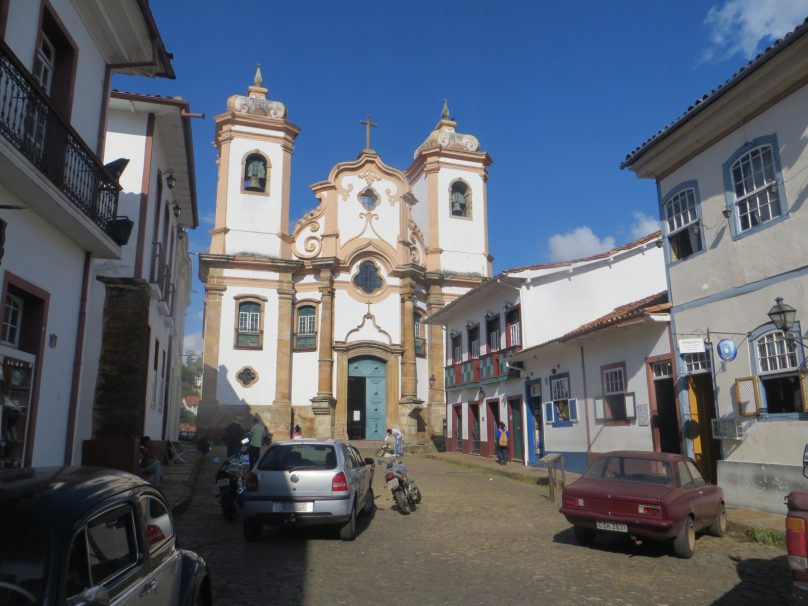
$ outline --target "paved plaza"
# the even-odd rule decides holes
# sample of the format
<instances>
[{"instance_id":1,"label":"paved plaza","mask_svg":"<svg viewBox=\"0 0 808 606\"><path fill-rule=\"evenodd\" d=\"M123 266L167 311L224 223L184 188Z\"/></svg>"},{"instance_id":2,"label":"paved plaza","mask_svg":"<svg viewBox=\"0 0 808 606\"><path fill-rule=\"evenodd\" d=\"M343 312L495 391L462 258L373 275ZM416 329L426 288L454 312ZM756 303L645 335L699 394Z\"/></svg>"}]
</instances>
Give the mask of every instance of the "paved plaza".
<instances>
[{"instance_id":1,"label":"paved plaza","mask_svg":"<svg viewBox=\"0 0 808 606\"><path fill-rule=\"evenodd\" d=\"M593 548L577 546L567 522L547 497L547 488L417 455L406 456L410 472L425 496L417 511L406 517L394 510L392 497L383 485L382 469L377 466L374 482L376 511L359 519L359 535L353 543L341 542L332 531L313 529L266 529L258 543L244 543L240 521L225 522L214 495L212 454L202 459L191 499L177 519L180 545L198 551L210 564L215 604L383 605L407 604L476 605L527 604L558 605L605 604L636 605L714 604L723 605L790 604L790 578L784 549L744 541L736 537L699 537L694 558L686 561L671 556L668 547L652 544L636 546L621 537L600 537Z\"/></svg>"}]
</instances>

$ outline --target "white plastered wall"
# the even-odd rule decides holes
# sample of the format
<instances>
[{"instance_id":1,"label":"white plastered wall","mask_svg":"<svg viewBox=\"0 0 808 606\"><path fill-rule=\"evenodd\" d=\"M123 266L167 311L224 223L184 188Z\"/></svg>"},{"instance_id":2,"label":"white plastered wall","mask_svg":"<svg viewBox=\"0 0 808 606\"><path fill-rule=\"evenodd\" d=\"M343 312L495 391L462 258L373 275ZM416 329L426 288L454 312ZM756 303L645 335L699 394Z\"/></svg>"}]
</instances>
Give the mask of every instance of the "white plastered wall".
<instances>
[{"instance_id":1,"label":"white plastered wall","mask_svg":"<svg viewBox=\"0 0 808 606\"><path fill-rule=\"evenodd\" d=\"M485 195L484 191L485 185L480 175L465 170L452 168L442 168L438 174L438 211L440 230L441 264L444 270L461 273L477 273L487 276L488 264L485 250L486 236L485 232L486 222ZM451 184L457 180L463 180L471 189L471 218L456 217L451 214L450 192Z\"/></svg>"}]
</instances>

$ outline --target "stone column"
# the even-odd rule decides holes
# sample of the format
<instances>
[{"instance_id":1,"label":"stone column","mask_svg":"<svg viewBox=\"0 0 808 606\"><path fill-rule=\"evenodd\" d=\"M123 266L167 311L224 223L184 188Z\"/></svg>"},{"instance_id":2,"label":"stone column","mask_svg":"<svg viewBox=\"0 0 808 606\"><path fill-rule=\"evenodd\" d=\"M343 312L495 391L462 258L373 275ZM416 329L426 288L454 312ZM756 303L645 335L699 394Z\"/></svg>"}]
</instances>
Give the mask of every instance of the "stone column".
<instances>
[{"instance_id":1,"label":"stone column","mask_svg":"<svg viewBox=\"0 0 808 606\"><path fill-rule=\"evenodd\" d=\"M402 337L401 342L403 349L402 362L401 403L421 403L417 400L416 377L416 362L414 328L414 291L411 278L402 280L401 303L402 325Z\"/></svg>"},{"instance_id":2,"label":"stone column","mask_svg":"<svg viewBox=\"0 0 808 606\"><path fill-rule=\"evenodd\" d=\"M219 368L219 340L221 324L222 301L225 285L207 283L205 287L205 312L204 339L202 392L199 406L197 424L197 432L199 436L207 434L213 436L219 424L219 415L217 391ZM215 270L211 270L208 280L212 275Z\"/></svg>"},{"instance_id":3,"label":"stone column","mask_svg":"<svg viewBox=\"0 0 808 606\"><path fill-rule=\"evenodd\" d=\"M293 324L293 302L294 290L290 274L280 274L281 286L277 289L279 310L278 314L275 397L271 414L271 425L270 430L279 435L288 435L291 415L292 344Z\"/></svg>"},{"instance_id":4,"label":"stone column","mask_svg":"<svg viewBox=\"0 0 808 606\"><path fill-rule=\"evenodd\" d=\"M318 388L317 395L311 399L313 412L315 416L315 435L319 438L331 437L333 430L333 414L336 401L333 395L333 300L334 296L333 279L333 272L331 267L321 267L320 272L320 284L319 291L321 295L320 312L320 327L318 373Z\"/></svg>"},{"instance_id":5,"label":"stone column","mask_svg":"<svg viewBox=\"0 0 808 606\"><path fill-rule=\"evenodd\" d=\"M435 376L434 384L429 387L427 420L428 424L428 432L433 440L438 436L442 436L443 428L443 422L446 418L445 395L445 384L444 365L445 361L444 340L444 329L439 325L429 324L428 329L428 365L430 377ZM441 286L433 283L429 288L427 300L427 314L431 315L443 307L444 302Z\"/></svg>"}]
</instances>

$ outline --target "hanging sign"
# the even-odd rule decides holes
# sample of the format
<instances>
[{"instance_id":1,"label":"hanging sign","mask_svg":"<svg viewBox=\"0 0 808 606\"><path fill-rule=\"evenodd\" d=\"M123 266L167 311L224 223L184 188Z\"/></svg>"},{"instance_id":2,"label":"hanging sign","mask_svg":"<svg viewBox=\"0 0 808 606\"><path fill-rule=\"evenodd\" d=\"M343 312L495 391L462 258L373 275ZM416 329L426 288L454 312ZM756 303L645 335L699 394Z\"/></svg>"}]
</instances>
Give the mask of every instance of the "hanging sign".
<instances>
[{"instance_id":1,"label":"hanging sign","mask_svg":"<svg viewBox=\"0 0 808 606\"><path fill-rule=\"evenodd\" d=\"M724 361L731 361L735 359L737 355L737 348L733 341L729 339L721 339L717 345L717 352L720 359Z\"/></svg>"},{"instance_id":2,"label":"hanging sign","mask_svg":"<svg viewBox=\"0 0 808 606\"><path fill-rule=\"evenodd\" d=\"M679 351L681 354L702 353L705 351L703 338L690 338L688 339L678 339Z\"/></svg>"}]
</instances>

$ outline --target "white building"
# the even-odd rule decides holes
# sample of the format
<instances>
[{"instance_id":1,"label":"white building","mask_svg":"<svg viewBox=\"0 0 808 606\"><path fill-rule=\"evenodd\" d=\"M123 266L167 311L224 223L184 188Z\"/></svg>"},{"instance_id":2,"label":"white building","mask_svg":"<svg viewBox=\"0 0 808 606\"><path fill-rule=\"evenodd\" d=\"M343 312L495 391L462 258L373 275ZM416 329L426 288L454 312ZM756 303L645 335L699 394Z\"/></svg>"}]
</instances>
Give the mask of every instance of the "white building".
<instances>
[{"instance_id":1,"label":"white building","mask_svg":"<svg viewBox=\"0 0 808 606\"><path fill-rule=\"evenodd\" d=\"M75 460L76 426L79 404L84 401L80 388L85 347L93 337L94 318L88 318L87 299L92 288L91 272L95 259L119 259L129 222L119 217L117 177L104 167L102 160L110 80L113 73L174 77L171 64L146 1L122 0L115 2L55 0L6 0L0 3L0 125L0 233L4 234L4 253L0 267L4 315L0 347L3 401L0 407L0 466L63 464Z\"/></svg>"},{"instance_id":2,"label":"white building","mask_svg":"<svg viewBox=\"0 0 808 606\"><path fill-rule=\"evenodd\" d=\"M82 386L83 401L79 409L76 446L88 438L121 438L148 435L155 439L176 439L181 401L182 348L186 307L190 304L191 268L186 229L197 227L198 219L190 108L186 100L112 91L109 105L105 158L107 162L126 157L129 161L120 179L119 213L134 219L134 228L119 260L95 260L92 269L88 316L100 319L101 338L87 342Z\"/></svg>"},{"instance_id":3,"label":"white building","mask_svg":"<svg viewBox=\"0 0 808 606\"><path fill-rule=\"evenodd\" d=\"M590 452L598 452L630 436L623 430L616 439L592 438L608 422L595 414L596 397L600 395L600 360L607 358L624 368L623 394L634 388L637 381L645 381L645 362L669 352L665 322L650 324L647 330L616 333L604 329L622 324L622 317L615 309L634 302L632 321L656 320L643 312L655 305L666 284L658 232L612 250L583 259L506 270L429 317L427 323L443 325L447 329L446 384L447 450L494 456L493 438L497 420L505 422L512 434L511 457L526 464L535 463L547 452L563 453L568 467L577 471L586 467ZM560 414L544 415L544 405L553 401L558 411L561 399L572 401L573 419L566 425ZM647 440L637 439L635 444L649 450L654 446L648 426L633 433L647 434ZM565 381L567 398L552 398L553 388ZM648 403L648 387L637 386L637 403ZM584 341L596 341L591 354L582 358ZM623 414L623 425L636 426L636 419ZM601 318L596 330L584 330L588 324ZM569 401L562 406L569 418ZM611 428L603 434L616 434Z\"/></svg>"},{"instance_id":4,"label":"white building","mask_svg":"<svg viewBox=\"0 0 808 606\"><path fill-rule=\"evenodd\" d=\"M808 194L808 114L805 109L808 104L808 25L803 24L701 99L680 118L629 154L623 164L642 178L655 178L659 195L658 208L665 227L665 254L670 293L682 416L685 421L686 449L725 490L728 504L784 511L783 495L806 484L799 467L805 442L808 404L804 342L808 305L806 240L808 220L804 203ZM783 332L767 316L777 297L796 310L793 328Z\"/></svg>"},{"instance_id":5,"label":"white building","mask_svg":"<svg viewBox=\"0 0 808 606\"><path fill-rule=\"evenodd\" d=\"M355 160L336 164L326 179L311 186L320 204L289 229L291 161L299 128L288 121L284 104L266 98L259 70L248 94L229 98L226 113L216 117L216 144L220 152L216 215L209 254L200 256L200 274L206 288L204 339L204 374L198 426L211 432L237 414L258 413L278 437L288 431L290 424L301 423L305 435L379 439L391 425L422 439L442 434L443 334L438 326L425 331L420 319L490 276L487 236L486 177L490 159L473 136L458 134L445 106L440 122L414 154L414 161L405 172L386 165L370 146L370 119L366 146Z\"/></svg>"}]
</instances>

